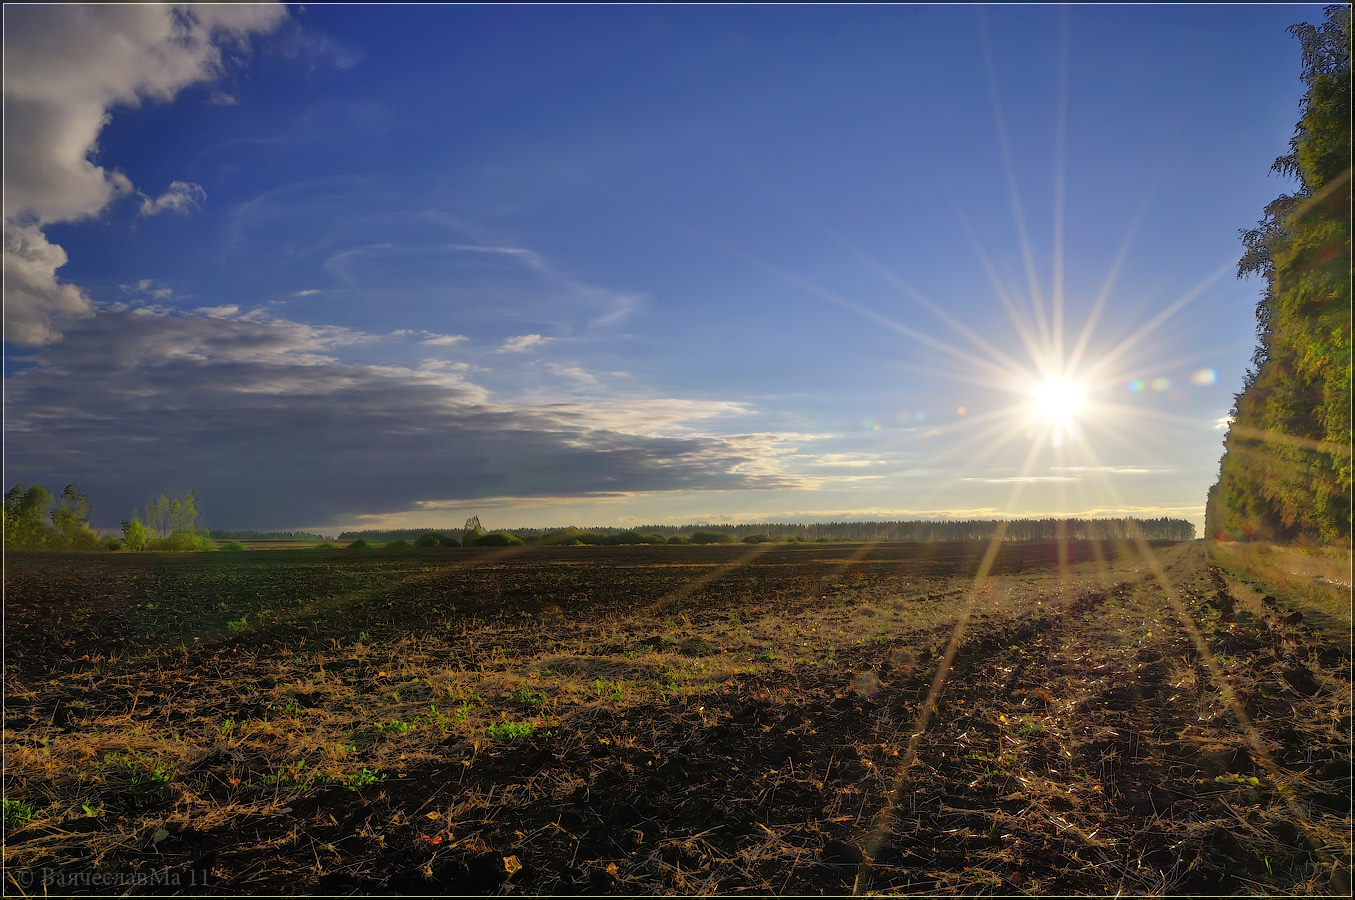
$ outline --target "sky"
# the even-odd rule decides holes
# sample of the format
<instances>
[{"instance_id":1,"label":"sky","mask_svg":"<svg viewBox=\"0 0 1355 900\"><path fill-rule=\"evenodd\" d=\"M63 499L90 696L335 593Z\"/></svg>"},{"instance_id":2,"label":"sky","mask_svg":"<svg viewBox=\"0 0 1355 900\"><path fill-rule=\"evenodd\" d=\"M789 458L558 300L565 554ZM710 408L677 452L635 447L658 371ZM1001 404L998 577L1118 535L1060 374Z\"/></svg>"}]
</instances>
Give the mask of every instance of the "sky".
<instances>
[{"instance_id":1,"label":"sky","mask_svg":"<svg viewBox=\"0 0 1355 900\"><path fill-rule=\"evenodd\" d=\"M1288 147L1303 89L1291 23L1323 20L1320 6L48 6L4 6L4 477L7 484L79 485L91 498L93 525L111 530L152 497L194 491L211 528L314 530L455 526L476 514L488 528L1052 516L1171 516L1202 524L1206 492L1217 477L1227 416L1254 349L1258 282L1236 279L1239 236L1289 184L1268 167Z\"/></svg>"}]
</instances>

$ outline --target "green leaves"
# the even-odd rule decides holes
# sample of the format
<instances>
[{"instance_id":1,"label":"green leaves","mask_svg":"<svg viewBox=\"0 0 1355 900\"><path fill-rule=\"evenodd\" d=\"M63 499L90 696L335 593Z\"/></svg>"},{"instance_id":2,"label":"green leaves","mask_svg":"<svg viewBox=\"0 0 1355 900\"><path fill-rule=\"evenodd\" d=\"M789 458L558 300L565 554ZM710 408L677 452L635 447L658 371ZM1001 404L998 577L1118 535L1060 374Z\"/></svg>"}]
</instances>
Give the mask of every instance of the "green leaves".
<instances>
[{"instance_id":1,"label":"green leaves","mask_svg":"<svg viewBox=\"0 0 1355 900\"><path fill-rule=\"evenodd\" d=\"M1269 204L1257 228L1243 232L1244 254L1239 265L1239 278L1256 273L1267 281L1257 312L1259 343L1243 392L1237 397L1218 482L1211 491L1206 513L1208 533L1215 536L1343 543L1349 539L1351 524L1351 379L1350 60L1350 8L1333 6L1322 25L1299 24L1289 29L1302 44L1302 80L1309 86L1289 154L1277 160L1273 169L1298 180L1298 189Z\"/></svg>"}]
</instances>

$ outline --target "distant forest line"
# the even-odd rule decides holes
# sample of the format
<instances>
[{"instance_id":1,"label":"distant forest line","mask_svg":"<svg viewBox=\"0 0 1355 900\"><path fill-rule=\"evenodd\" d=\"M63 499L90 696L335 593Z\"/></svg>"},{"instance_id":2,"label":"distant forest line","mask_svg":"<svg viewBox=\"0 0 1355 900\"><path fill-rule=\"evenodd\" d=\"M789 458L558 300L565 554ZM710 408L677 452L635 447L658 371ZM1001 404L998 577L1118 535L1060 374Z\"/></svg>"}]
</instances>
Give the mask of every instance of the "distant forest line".
<instances>
[{"instance_id":1,"label":"distant forest line","mask_svg":"<svg viewBox=\"0 0 1355 900\"><path fill-rule=\"evenodd\" d=\"M737 540L763 535L773 539L815 541L822 539L867 542L986 541L994 538L1000 526L1005 525L1004 541L1087 540L1125 540L1138 536L1150 540L1186 541L1196 539L1196 527L1185 519L1155 518L971 520L953 521L908 521L683 525L648 525L629 528L603 526L569 530L577 534L618 535L630 532L646 535L689 537L698 532L727 533ZM338 536L340 541L366 540L373 542L413 540L431 531L459 537L464 529L450 526L445 528L426 528L345 531ZM529 542L562 533L565 528L518 528L505 530Z\"/></svg>"},{"instance_id":2,"label":"distant forest line","mask_svg":"<svg viewBox=\"0 0 1355 900\"><path fill-rule=\"evenodd\" d=\"M211 529L208 533L208 537L214 540L267 541L273 540L280 541L314 541L318 542L328 540L327 536L315 533L303 531L271 531ZM417 530L416 535L421 534L423 530Z\"/></svg>"}]
</instances>

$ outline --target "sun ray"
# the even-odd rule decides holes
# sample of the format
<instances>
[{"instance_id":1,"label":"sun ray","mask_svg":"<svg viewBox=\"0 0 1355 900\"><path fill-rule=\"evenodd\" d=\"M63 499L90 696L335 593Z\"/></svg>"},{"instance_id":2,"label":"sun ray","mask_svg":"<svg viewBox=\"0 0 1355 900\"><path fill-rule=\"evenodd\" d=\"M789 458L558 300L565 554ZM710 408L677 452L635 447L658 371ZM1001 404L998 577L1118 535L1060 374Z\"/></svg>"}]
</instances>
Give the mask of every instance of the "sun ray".
<instances>
[{"instance_id":1,"label":"sun ray","mask_svg":"<svg viewBox=\"0 0 1355 900\"><path fill-rule=\"evenodd\" d=\"M1156 180L1147 191L1120 244L1111 265L1098 293L1073 349L1069 356L1069 368L1076 370L1080 364L1089 342L1128 255L1138 231L1146 217L1156 186Z\"/></svg>"},{"instance_id":2,"label":"sun ray","mask_svg":"<svg viewBox=\"0 0 1355 900\"><path fill-rule=\"evenodd\" d=\"M1167 576L1165 566L1132 519L1128 523L1129 539L1134 545L1182 628L1186 631L1200 659L1204 662L1212 683L1229 705L1252 751L1253 758L1259 760L1272 783L1278 786L1291 786L1290 774L1275 763L1265 742L1246 711L1237 692L1216 658L1175 586ZM1295 793L1291 788L1279 792L1294 817L1303 822L1309 821L1309 817L1298 804ZM1321 859L1328 855L1305 833L1305 841L1312 852ZM1105 486L1118 504L1125 503L1107 477ZM1091 457L1099 462L1093 448L1087 448Z\"/></svg>"},{"instance_id":3,"label":"sun ray","mask_svg":"<svg viewBox=\"0 0 1355 900\"><path fill-rule=\"evenodd\" d=\"M1014 370L1019 370L1023 367L1015 360L941 308L930 299L893 272L845 240L837 237L829 232L841 245L893 286L909 296L964 337L968 338L976 347L987 352L999 362L1008 365Z\"/></svg>"},{"instance_id":4,"label":"sun ray","mask_svg":"<svg viewBox=\"0 0 1355 900\"><path fill-rule=\"evenodd\" d=\"M984 588L1003 541L1009 523L1005 519L999 521L986 548L963 606L958 614L949 639L926 697L918 709L905 752L901 754L891 791L887 792L884 809L876 816L877 824L866 843L865 859L858 869L852 892L853 896L858 895L863 875L869 872L872 859L893 827L895 810L910 768L916 763L921 739L929 727L934 709L943 692L978 597ZM1033 441L1022 467L1022 472L1028 472L1041 448L1039 441ZM1025 484L1016 482L1007 508L1015 508Z\"/></svg>"},{"instance_id":5,"label":"sun ray","mask_svg":"<svg viewBox=\"0 0 1355 900\"><path fill-rule=\"evenodd\" d=\"M667 607L681 602L692 594L723 576L748 564L757 557L771 549L775 545L770 542L755 545L749 550L730 561L717 566L705 573L687 581L642 609L639 615L653 615Z\"/></svg>"},{"instance_id":6,"label":"sun ray","mask_svg":"<svg viewBox=\"0 0 1355 900\"><path fill-rule=\"evenodd\" d=\"M1230 260L1221 266L1212 273L1154 316L1146 323L1130 335L1117 343L1103 357L1090 367L1088 373L1091 377L1095 377L1108 368L1110 364L1123 355L1213 285L1226 274L1234 270L1237 264Z\"/></svg>"},{"instance_id":7,"label":"sun ray","mask_svg":"<svg viewBox=\"0 0 1355 900\"><path fill-rule=\"evenodd\" d=\"M756 171L751 170L746 174L795 215L819 231L826 237L845 250L891 285L907 295L962 336L970 340L977 348L986 352L999 362L1009 365L1015 372L1024 368L1011 357L953 316L891 269L880 262L835 230L812 215L797 201L763 179ZM943 176L937 171L937 179L944 182ZM955 203L953 194L950 199Z\"/></svg>"},{"instance_id":8,"label":"sun ray","mask_svg":"<svg viewBox=\"0 0 1355 900\"><path fill-rule=\"evenodd\" d=\"M898 322L892 318L832 292L809 281L735 249L724 247L725 252L761 270L786 283L851 312L869 321L903 335L970 365L983 369L998 378L1004 378L1009 374L994 362L958 348L942 340Z\"/></svg>"},{"instance_id":9,"label":"sun ray","mask_svg":"<svg viewBox=\"0 0 1355 900\"><path fill-rule=\"evenodd\" d=\"M954 212L992 287L1009 318L1029 356L1033 359L1040 359L1044 355L1039 344L1037 335L1032 333L1032 325L1021 311L1001 280L991 260L983 249L975 231L960 207L956 198L951 193L950 198Z\"/></svg>"},{"instance_id":10,"label":"sun ray","mask_svg":"<svg viewBox=\"0 0 1355 900\"><path fill-rule=\"evenodd\" d=\"M1066 150L1068 87L1068 62L1070 38L1070 16L1068 6L1063 6L1060 17L1060 45L1058 83L1056 107L1053 262L1052 267L1052 309L1053 355L1059 359L1063 358L1064 270L1064 232L1066 205Z\"/></svg>"},{"instance_id":11,"label":"sun ray","mask_svg":"<svg viewBox=\"0 0 1355 900\"><path fill-rule=\"evenodd\" d=\"M997 134L1014 220L1026 273L1031 306L1034 312L1036 324L1043 342L1043 348L1047 353L1052 344L1049 328L1044 309L1044 303L1025 220L999 89L995 63L981 7L975 7L988 82L995 127Z\"/></svg>"}]
</instances>

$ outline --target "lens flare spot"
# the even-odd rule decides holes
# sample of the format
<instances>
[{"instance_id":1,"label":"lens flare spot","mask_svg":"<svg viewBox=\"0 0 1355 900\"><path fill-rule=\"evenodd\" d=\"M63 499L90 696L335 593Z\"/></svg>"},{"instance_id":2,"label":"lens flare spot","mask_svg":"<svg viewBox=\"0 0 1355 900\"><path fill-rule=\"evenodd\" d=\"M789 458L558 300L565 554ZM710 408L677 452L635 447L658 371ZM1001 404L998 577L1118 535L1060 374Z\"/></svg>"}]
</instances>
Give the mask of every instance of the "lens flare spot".
<instances>
[{"instance_id":1,"label":"lens flare spot","mask_svg":"<svg viewBox=\"0 0 1355 900\"><path fill-rule=\"evenodd\" d=\"M1143 380L1139 379L1133 379L1126 385L1127 389L1130 393L1138 393L1143 391L1145 386Z\"/></svg>"},{"instance_id":2,"label":"lens flare spot","mask_svg":"<svg viewBox=\"0 0 1355 900\"><path fill-rule=\"evenodd\" d=\"M1204 368L1193 372L1190 376L1191 383L1197 386L1206 386L1214 384L1217 380L1217 372L1211 368Z\"/></svg>"},{"instance_id":3,"label":"lens flare spot","mask_svg":"<svg viewBox=\"0 0 1355 900\"><path fill-rule=\"evenodd\" d=\"M1171 383L1169 377L1161 376L1153 379L1150 384L1151 388L1156 391L1165 391L1170 387Z\"/></svg>"}]
</instances>

